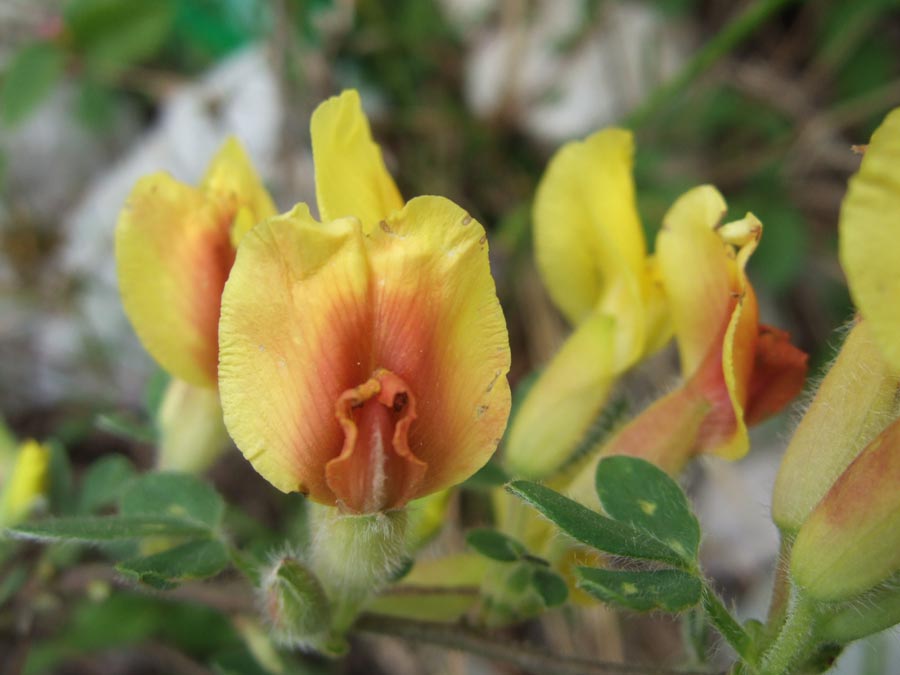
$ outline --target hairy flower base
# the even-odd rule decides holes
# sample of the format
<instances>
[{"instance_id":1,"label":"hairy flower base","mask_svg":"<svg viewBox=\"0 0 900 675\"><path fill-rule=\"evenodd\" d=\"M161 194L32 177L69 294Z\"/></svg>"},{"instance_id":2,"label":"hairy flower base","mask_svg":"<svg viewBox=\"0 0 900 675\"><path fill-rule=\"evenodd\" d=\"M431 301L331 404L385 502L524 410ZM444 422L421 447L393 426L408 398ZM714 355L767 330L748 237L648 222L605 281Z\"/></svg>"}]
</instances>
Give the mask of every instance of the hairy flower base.
<instances>
[{"instance_id":1,"label":"hairy flower base","mask_svg":"<svg viewBox=\"0 0 900 675\"><path fill-rule=\"evenodd\" d=\"M326 480L343 510L355 513L369 513L383 510L394 504L408 502L426 472L427 464L416 457L410 449L408 439L409 428L416 418L416 400L410 388L400 377L385 369L379 367L363 385L344 391L335 403L335 414L345 434L344 444L340 455L326 464Z\"/></svg>"}]
</instances>

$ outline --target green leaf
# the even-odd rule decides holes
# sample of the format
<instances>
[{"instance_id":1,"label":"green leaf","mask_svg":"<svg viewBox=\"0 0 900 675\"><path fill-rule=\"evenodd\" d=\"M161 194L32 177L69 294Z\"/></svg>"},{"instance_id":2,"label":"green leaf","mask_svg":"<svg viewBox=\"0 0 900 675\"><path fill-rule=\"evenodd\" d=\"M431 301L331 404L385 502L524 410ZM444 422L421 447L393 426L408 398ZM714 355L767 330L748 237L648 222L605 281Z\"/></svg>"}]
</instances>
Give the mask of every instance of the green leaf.
<instances>
[{"instance_id":1,"label":"green leaf","mask_svg":"<svg viewBox=\"0 0 900 675\"><path fill-rule=\"evenodd\" d=\"M546 487L527 481L515 481L507 486L508 490L533 506L573 538L591 547L610 554L663 562L679 566L683 565L683 558L669 547L631 525L605 517Z\"/></svg>"},{"instance_id":2,"label":"green leaf","mask_svg":"<svg viewBox=\"0 0 900 675\"><path fill-rule=\"evenodd\" d=\"M496 530L485 528L477 528L469 531L466 535L466 543L485 557L502 562L513 562L522 558L527 552L524 546L516 540Z\"/></svg>"},{"instance_id":3,"label":"green leaf","mask_svg":"<svg viewBox=\"0 0 900 675\"><path fill-rule=\"evenodd\" d=\"M541 597L546 607L556 607L564 604L568 596L568 588L563 578L555 572L545 567L535 565L532 574L532 585Z\"/></svg>"},{"instance_id":4,"label":"green leaf","mask_svg":"<svg viewBox=\"0 0 900 675\"><path fill-rule=\"evenodd\" d=\"M604 511L614 519L631 525L675 552L689 566L695 566L700 540L700 527L687 499L679 485L663 471L648 461L632 457L615 456L604 458L598 465L596 476L597 493Z\"/></svg>"},{"instance_id":5,"label":"green leaf","mask_svg":"<svg viewBox=\"0 0 900 675\"><path fill-rule=\"evenodd\" d=\"M578 586L592 595L604 601L637 611L647 611L660 610L670 612L679 612L696 605L701 601L702 583L698 578L691 574L679 570L627 571L579 567L575 570L579 578Z\"/></svg>"},{"instance_id":6,"label":"green leaf","mask_svg":"<svg viewBox=\"0 0 900 675\"><path fill-rule=\"evenodd\" d=\"M463 483L463 487L475 490L490 490L503 485L509 481L509 477L499 465L495 462L489 462Z\"/></svg>"},{"instance_id":7,"label":"green leaf","mask_svg":"<svg viewBox=\"0 0 900 675\"><path fill-rule=\"evenodd\" d=\"M29 569L23 565L18 565L4 572L4 576L0 579L0 607L16 594L25 583L29 576Z\"/></svg>"},{"instance_id":8,"label":"green leaf","mask_svg":"<svg viewBox=\"0 0 900 675\"><path fill-rule=\"evenodd\" d=\"M84 54L88 70L101 78L113 76L124 68L152 57L162 48L172 27L174 18L174 6L172 0L76 0L68 5L66 11L66 22L76 48Z\"/></svg>"},{"instance_id":9,"label":"green leaf","mask_svg":"<svg viewBox=\"0 0 900 675\"><path fill-rule=\"evenodd\" d=\"M43 541L77 541L93 543L137 539L153 536L186 536L209 535L209 530L201 525L182 519L151 516L78 516L47 519L39 522L19 525L6 531L12 536Z\"/></svg>"},{"instance_id":10,"label":"green leaf","mask_svg":"<svg viewBox=\"0 0 900 675\"><path fill-rule=\"evenodd\" d=\"M210 529L217 529L221 523L225 508L224 502L220 496L210 485L191 475L172 472L156 472L143 475L129 484L121 499L120 510L123 516L142 516L171 517L189 521Z\"/></svg>"},{"instance_id":11,"label":"green leaf","mask_svg":"<svg viewBox=\"0 0 900 675\"><path fill-rule=\"evenodd\" d=\"M0 117L6 125L13 126L23 121L47 96L62 73L64 60L61 51L51 43L42 42L28 45L14 55L6 71L0 91Z\"/></svg>"},{"instance_id":12,"label":"green leaf","mask_svg":"<svg viewBox=\"0 0 900 675\"><path fill-rule=\"evenodd\" d=\"M48 490L48 496L51 513L73 513L75 506L75 497L73 485L72 468L68 453L61 443L51 440L46 443L50 449L50 460L48 470L49 483Z\"/></svg>"},{"instance_id":13,"label":"green leaf","mask_svg":"<svg viewBox=\"0 0 900 675\"><path fill-rule=\"evenodd\" d=\"M128 458L123 455L113 454L102 457L96 461L88 470L83 477L78 509L78 513L87 514L116 503L126 486L133 478L135 474L134 466Z\"/></svg>"},{"instance_id":14,"label":"green leaf","mask_svg":"<svg viewBox=\"0 0 900 675\"><path fill-rule=\"evenodd\" d=\"M115 568L126 576L156 589L165 590L171 588L184 581L209 578L221 572L229 563L229 555L224 545L218 540L201 540L189 542L154 555L136 558L119 563Z\"/></svg>"}]
</instances>

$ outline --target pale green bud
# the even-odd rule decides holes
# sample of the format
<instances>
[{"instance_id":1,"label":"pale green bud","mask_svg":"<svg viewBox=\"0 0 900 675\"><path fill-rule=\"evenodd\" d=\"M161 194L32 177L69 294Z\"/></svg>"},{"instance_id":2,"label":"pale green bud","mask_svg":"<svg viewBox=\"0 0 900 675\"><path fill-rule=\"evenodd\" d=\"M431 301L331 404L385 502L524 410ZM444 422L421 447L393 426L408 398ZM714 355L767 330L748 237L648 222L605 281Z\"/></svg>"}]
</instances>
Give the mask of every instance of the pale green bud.
<instances>
[{"instance_id":1,"label":"pale green bud","mask_svg":"<svg viewBox=\"0 0 900 675\"><path fill-rule=\"evenodd\" d=\"M218 393L215 389L195 386L173 378L167 387L158 413L157 422L160 434L159 453L157 459L157 469L179 471L195 474L201 473L210 468L228 446L229 438L223 422L223 416Z\"/></svg>"},{"instance_id":2,"label":"pale green bud","mask_svg":"<svg viewBox=\"0 0 900 675\"><path fill-rule=\"evenodd\" d=\"M279 644L294 647L319 648L329 630L331 615L329 603L322 585L313 573L298 561L289 557L279 559L262 581L264 613L273 629L273 636Z\"/></svg>"},{"instance_id":3,"label":"pale green bud","mask_svg":"<svg viewBox=\"0 0 900 675\"><path fill-rule=\"evenodd\" d=\"M897 395L900 377L887 366L872 337L867 322L859 321L849 333L838 356L820 385L814 399L799 425L785 453L776 481L773 498L773 519L784 532L795 533L845 469L874 438L897 416L900 405Z\"/></svg>"}]
</instances>

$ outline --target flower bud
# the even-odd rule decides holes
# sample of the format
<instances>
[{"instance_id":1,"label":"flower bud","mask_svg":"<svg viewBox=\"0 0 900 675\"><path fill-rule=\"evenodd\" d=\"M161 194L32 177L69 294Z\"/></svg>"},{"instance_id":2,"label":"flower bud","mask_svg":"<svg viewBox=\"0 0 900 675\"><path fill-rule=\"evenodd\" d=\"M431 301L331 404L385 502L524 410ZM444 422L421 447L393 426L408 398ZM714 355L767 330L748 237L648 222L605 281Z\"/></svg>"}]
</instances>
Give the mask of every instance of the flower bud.
<instances>
[{"instance_id":1,"label":"flower bud","mask_svg":"<svg viewBox=\"0 0 900 675\"><path fill-rule=\"evenodd\" d=\"M172 379L167 387L159 410L157 422L160 432L159 454L157 458L157 469L180 471L197 474L209 468L222 453L229 441L223 421L223 415L217 390L209 388L195 386L178 379Z\"/></svg>"},{"instance_id":2,"label":"flower bud","mask_svg":"<svg viewBox=\"0 0 900 675\"><path fill-rule=\"evenodd\" d=\"M265 577L262 584L264 612L274 630L274 636L277 642L283 645L293 647L319 647L330 626L330 607L322 585L313 573L298 561L289 557L282 557Z\"/></svg>"},{"instance_id":3,"label":"flower bud","mask_svg":"<svg viewBox=\"0 0 900 675\"><path fill-rule=\"evenodd\" d=\"M871 335L869 323L861 320L850 331L836 360L820 385L811 405L799 425L785 453L775 485L773 501L773 518L783 531L795 533L838 477L866 446L900 411L897 395L900 377L887 366Z\"/></svg>"},{"instance_id":4,"label":"flower bud","mask_svg":"<svg viewBox=\"0 0 900 675\"><path fill-rule=\"evenodd\" d=\"M311 547L311 567L321 581L334 610L333 629L340 635L351 625L363 603L392 578L406 560L407 514L405 510L399 510L362 515L344 515L336 508L313 504L311 512L313 535Z\"/></svg>"},{"instance_id":5,"label":"flower bud","mask_svg":"<svg viewBox=\"0 0 900 675\"><path fill-rule=\"evenodd\" d=\"M792 551L791 570L794 581L808 597L819 601L834 602L852 599L886 581L900 571L900 474L900 419L897 419L872 441L846 469L811 513L799 532Z\"/></svg>"}]
</instances>

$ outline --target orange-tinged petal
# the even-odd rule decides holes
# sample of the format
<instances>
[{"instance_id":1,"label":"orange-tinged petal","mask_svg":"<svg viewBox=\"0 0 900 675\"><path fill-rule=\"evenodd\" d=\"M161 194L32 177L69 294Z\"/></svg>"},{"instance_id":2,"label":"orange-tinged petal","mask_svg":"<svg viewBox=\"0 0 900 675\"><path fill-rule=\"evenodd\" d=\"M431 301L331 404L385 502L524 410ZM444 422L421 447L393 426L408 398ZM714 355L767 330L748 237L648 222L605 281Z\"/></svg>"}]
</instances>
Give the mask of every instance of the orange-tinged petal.
<instances>
[{"instance_id":1,"label":"orange-tinged petal","mask_svg":"<svg viewBox=\"0 0 900 675\"><path fill-rule=\"evenodd\" d=\"M644 272L646 249L636 205L632 168L633 162L633 139L631 133L622 129L604 129L582 141L565 144L552 158L536 192L534 209L535 247L538 266L551 297L571 323L576 324L624 287L640 302L638 280ZM633 322L642 320L641 307L631 303L619 317L621 321Z\"/></svg>"},{"instance_id":2,"label":"orange-tinged petal","mask_svg":"<svg viewBox=\"0 0 900 675\"><path fill-rule=\"evenodd\" d=\"M873 135L863 158L860 170L850 181L840 214L840 260L846 274L851 295L860 312L869 324L874 338L889 364L900 372L900 248L900 116L899 108L892 111Z\"/></svg>"},{"instance_id":3,"label":"orange-tinged petal","mask_svg":"<svg viewBox=\"0 0 900 675\"><path fill-rule=\"evenodd\" d=\"M407 503L414 495L429 466L413 454L409 446L409 433L411 425L416 421L416 397L409 387L400 377L384 369L378 369L367 382L343 393L336 403L335 413L344 431L344 442L340 455L326 463L326 482L338 502L352 512L366 513L379 511L389 506Z\"/></svg>"},{"instance_id":4,"label":"orange-tinged petal","mask_svg":"<svg viewBox=\"0 0 900 675\"><path fill-rule=\"evenodd\" d=\"M542 478L560 468L568 459L599 414L618 375L613 363L613 352L616 323L610 316L597 312L586 318L566 341L531 388L513 420L504 454L505 464L513 475L536 479Z\"/></svg>"},{"instance_id":5,"label":"orange-tinged petal","mask_svg":"<svg viewBox=\"0 0 900 675\"><path fill-rule=\"evenodd\" d=\"M212 387L216 385L218 315L222 289L234 259L234 251L228 235L233 215L227 204L198 189L187 186L161 172L144 178L137 183L120 215L116 230L116 256L119 285L125 310L144 346L161 365L174 376L194 385Z\"/></svg>"},{"instance_id":6,"label":"orange-tinged petal","mask_svg":"<svg viewBox=\"0 0 900 675\"><path fill-rule=\"evenodd\" d=\"M219 388L226 426L235 443L258 472L280 490L306 492L316 501L335 504L335 495L325 482L325 464L340 454L344 435L335 413L335 404L343 392L368 380L367 334L371 323L368 301L369 274L363 237L358 223L348 218L321 225L310 216L307 206L300 204L287 214L260 223L244 237L221 303Z\"/></svg>"},{"instance_id":7,"label":"orange-tinged petal","mask_svg":"<svg viewBox=\"0 0 900 675\"><path fill-rule=\"evenodd\" d=\"M803 389L807 370L808 355L791 344L789 334L777 328L761 324L757 340L752 375L750 379L745 416L746 423L752 426L779 412L793 400Z\"/></svg>"},{"instance_id":8,"label":"orange-tinged petal","mask_svg":"<svg viewBox=\"0 0 900 675\"><path fill-rule=\"evenodd\" d=\"M505 324L490 274L484 229L461 209L443 198L426 197L413 200L365 236L362 225L353 218L318 225L303 206L257 226L245 237L222 301L220 386L225 419L232 437L257 470L280 490L306 490L314 500L356 512L391 509L467 478L486 462L497 446L508 416L510 395L506 377L510 358Z\"/></svg>"},{"instance_id":9,"label":"orange-tinged petal","mask_svg":"<svg viewBox=\"0 0 900 675\"><path fill-rule=\"evenodd\" d=\"M210 163L201 185L203 189L215 193L228 202L236 215L235 225L241 224L237 232L233 232L233 244L236 248L242 235L255 223L275 215L277 211L269 194L262 183L242 145L236 138L230 137L225 142Z\"/></svg>"},{"instance_id":10,"label":"orange-tinged petal","mask_svg":"<svg viewBox=\"0 0 900 675\"><path fill-rule=\"evenodd\" d=\"M409 431L410 449L429 466L415 496L422 496L464 480L487 462L503 435L510 409L510 390L506 377L511 361L506 325L490 272L486 235L481 225L453 202L440 197L418 197L383 222L368 239L373 276L373 303L376 319L373 336L376 362L405 379L417 397L417 419Z\"/></svg>"},{"instance_id":11,"label":"orange-tinged petal","mask_svg":"<svg viewBox=\"0 0 900 675\"><path fill-rule=\"evenodd\" d=\"M316 178L316 197L321 220L326 221L349 216L358 218L367 230L392 213L403 207L403 200L392 178L386 169L380 148L373 140L368 121L363 111L357 90L346 90L340 95L329 99L318 106L311 118L311 136Z\"/></svg>"}]
</instances>

